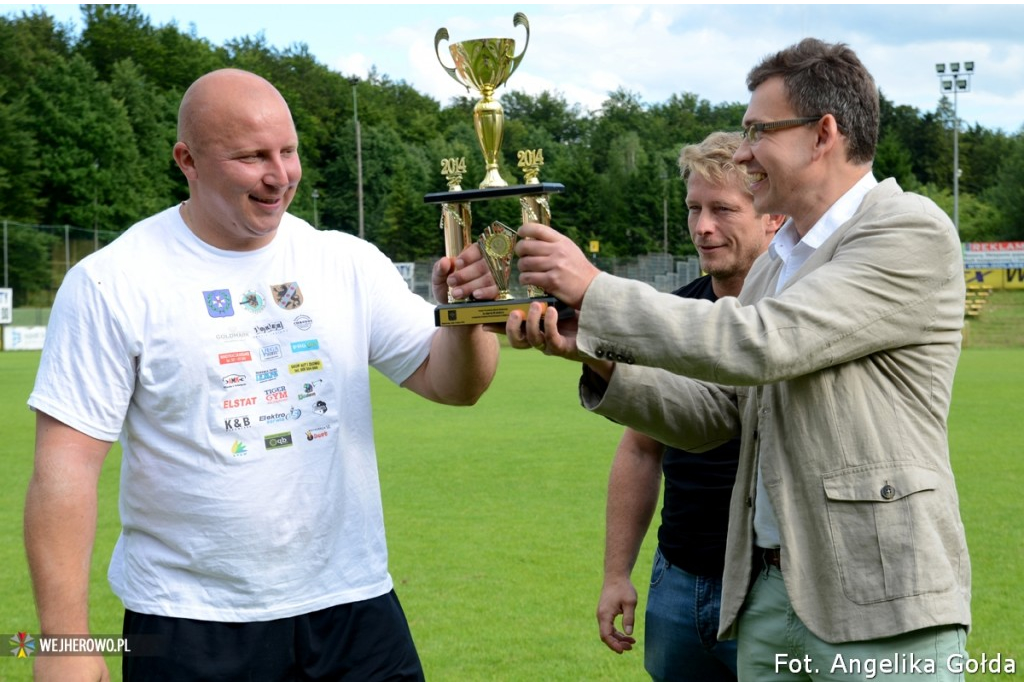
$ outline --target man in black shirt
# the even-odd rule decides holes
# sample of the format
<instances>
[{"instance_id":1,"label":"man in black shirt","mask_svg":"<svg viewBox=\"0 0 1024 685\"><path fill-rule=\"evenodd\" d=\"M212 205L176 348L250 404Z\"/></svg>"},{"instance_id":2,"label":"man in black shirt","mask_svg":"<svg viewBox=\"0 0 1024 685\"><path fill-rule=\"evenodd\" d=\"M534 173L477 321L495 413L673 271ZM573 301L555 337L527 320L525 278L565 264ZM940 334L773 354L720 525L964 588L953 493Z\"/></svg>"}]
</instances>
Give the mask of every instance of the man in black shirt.
<instances>
[{"instance_id":1,"label":"man in black shirt","mask_svg":"<svg viewBox=\"0 0 1024 685\"><path fill-rule=\"evenodd\" d=\"M720 681L736 679L736 642L717 640L729 501L737 467L738 439L701 454L666 447L647 436L628 428L616 450L608 488L604 582L597 613L601 639L618 654L631 649L637 593L629 578L657 505L662 471L665 476L665 494L645 618L645 668L656 681ZM741 134L713 133L700 144L683 147L679 162L682 176L687 185L688 226L705 275L675 291L678 296L710 300L737 295L752 264L765 250L785 217L755 213L745 170L733 163L732 156L742 139ZM622 631L614 626L618 615L622 615Z\"/></svg>"}]
</instances>

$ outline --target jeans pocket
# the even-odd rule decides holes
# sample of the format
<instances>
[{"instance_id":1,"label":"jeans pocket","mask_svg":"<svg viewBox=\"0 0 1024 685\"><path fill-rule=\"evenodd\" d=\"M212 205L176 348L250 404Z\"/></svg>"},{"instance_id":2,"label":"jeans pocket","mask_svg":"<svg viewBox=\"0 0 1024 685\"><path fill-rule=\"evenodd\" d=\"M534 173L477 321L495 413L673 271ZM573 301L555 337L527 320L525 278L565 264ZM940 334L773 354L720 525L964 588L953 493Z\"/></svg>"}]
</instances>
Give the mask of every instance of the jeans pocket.
<instances>
[{"instance_id":1,"label":"jeans pocket","mask_svg":"<svg viewBox=\"0 0 1024 685\"><path fill-rule=\"evenodd\" d=\"M652 567L650 587L654 588L658 586L664 577L670 566L659 549L656 549Z\"/></svg>"}]
</instances>

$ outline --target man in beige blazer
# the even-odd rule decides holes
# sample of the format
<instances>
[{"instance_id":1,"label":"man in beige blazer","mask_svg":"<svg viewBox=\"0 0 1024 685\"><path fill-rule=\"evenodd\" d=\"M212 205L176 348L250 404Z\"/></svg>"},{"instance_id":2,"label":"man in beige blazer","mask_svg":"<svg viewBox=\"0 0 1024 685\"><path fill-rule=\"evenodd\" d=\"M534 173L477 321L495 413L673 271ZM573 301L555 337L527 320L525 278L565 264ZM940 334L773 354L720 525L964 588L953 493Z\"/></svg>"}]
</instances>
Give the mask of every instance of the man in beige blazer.
<instances>
[{"instance_id":1,"label":"man in beige blazer","mask_svg":"<svg viewBox=\"0 0 1024 685\"><path fill-rule=\"evenodd\" d=\"M948 450L947 421L954 373L960 349L965 288L959 239L948 217L929 199L902 191L893 179L876 182L871 167L878 132L878 91L871 76L849 47L808 39L762 61L747 77L752 97L743 120L746 139L734 156L751 174L755 210L791 216L753 267L739 296L708 303L658 293L644 284L599 272L573 243L549 227L524 225L517 248L522 284L537 285L579 310L576 322L558 321L555 312L513 313L505 329L512 345L586 362L580 389L583 405L675 447L699 452L739 435L742 453L731 503L720 631L739 640L739 680L820 679L859 680L961 679L970 608L970 565ZM448 285L472 284L477 264L454 273Z\"/></svg>"}]
</instances>

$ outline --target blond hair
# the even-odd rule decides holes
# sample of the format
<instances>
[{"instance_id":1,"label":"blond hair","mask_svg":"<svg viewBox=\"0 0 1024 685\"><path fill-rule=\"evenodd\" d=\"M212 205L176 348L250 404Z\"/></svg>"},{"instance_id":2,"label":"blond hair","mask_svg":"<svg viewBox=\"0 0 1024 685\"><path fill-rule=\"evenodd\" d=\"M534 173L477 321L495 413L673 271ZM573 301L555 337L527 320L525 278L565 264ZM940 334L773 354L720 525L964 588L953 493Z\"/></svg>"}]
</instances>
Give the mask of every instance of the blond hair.
<instances>
[{"instance_id":1,"label":"blond hair","mask_svg":"<svg viewBox=\"0 0 1024 685\"><path fill-rule=\"evenodd\" d=\"M742 141L742 134L737 132L714 132L707 136L701 143L683 146L679 158L680 173L683 180L688 181L691 175L695 173L709 182L720 185L728 181L733 182L742 187L746 192L750 193L745 166L733 162L733 156Z\"/></svg>"}]
</instances>

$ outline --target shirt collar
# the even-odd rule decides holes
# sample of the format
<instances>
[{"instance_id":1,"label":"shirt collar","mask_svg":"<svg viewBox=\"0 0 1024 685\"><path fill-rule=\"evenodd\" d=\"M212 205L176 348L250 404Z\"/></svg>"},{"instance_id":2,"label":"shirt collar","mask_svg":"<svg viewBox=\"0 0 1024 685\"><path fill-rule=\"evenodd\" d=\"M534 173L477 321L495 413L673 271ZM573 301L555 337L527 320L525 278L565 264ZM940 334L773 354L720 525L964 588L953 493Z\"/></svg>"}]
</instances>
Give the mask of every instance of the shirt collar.
<instances>
[{"instance_id":1,"label":"shirt collar","mask_svg":"<svg viewBox=\"0 0 1024 685\"><path fill-rule=\"evenodd\" d=\"M772 259L781 258L785 261L799 243L813 251L822 245L842 225L854 215L868 192L878 184L870 169L862 178L835 202L801 239L790 217L777 232L769 247L769 254Z\"/></svg>"}]
</instances>

